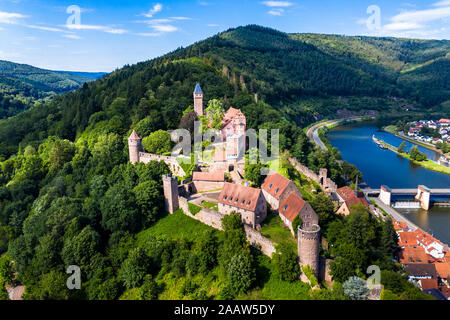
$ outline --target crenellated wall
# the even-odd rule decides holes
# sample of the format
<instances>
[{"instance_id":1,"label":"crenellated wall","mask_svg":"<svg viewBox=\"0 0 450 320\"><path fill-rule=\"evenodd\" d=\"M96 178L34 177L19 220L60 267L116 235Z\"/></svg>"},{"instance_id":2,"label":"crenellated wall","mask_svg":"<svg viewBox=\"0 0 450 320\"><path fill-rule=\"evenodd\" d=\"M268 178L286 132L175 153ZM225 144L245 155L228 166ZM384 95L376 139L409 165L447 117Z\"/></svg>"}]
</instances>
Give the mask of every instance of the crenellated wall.
<instances>
[{"instance_id":1,"label":"crenellated wall","mask_svg":"<svg viewBox=\"0 0 450 320\"><path fill-rule=\"evenodd\" d=\"M311 179L320 185L323 190L324 191L328 193L335 192L336 192L337 188L337 186L335 182L329 178L327 176L327 170L325 169L320 169L320 175L317 174L313 171L307 167L298 162L295 158L290 158L289 160L296 170L297 170L307 177Z\"/></svg>"},{"instance_id":2,"label":"crenellated wall","mask_svg":"<svg viewBox=\"0 0 450 320\"><path fill-rule=\"evenodd\" d=\"M188 204L188 200L183 197L179 197L179 205L185 214L190 217L207 225L219 230L223 230L222 227L222 218L225 216L214 210L204 208L194 216L189 211ZM259 232L250 227L251 226L244 225L244 229L248 242L256 248L262 251L261 252L270 257L272 257L272 255L275 251L275 245L272 241L265 237Z\"/></svg>"}]
</instances>

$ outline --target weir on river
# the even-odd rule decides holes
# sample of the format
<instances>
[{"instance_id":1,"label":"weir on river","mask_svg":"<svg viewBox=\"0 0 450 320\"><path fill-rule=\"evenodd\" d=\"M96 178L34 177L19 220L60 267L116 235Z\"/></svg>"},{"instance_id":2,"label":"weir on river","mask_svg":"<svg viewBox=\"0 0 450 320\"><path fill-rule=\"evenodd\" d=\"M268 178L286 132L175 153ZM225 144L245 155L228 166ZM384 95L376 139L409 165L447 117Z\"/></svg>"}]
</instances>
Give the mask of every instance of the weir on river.
<instances>
[{"instance_id":1,"label":"weir on river","mask_svg":"<svg viewBox=\"0 0 450 320\"><path fill-rule=\"evenodd\" d=\"M331 129L328 135L328 139L334 147L338 148L344 160L355 165L362 172L364 181L368 189L372 187L372 191L378 191L382 185L386 185L395 190L403 190L412 194L393 195L393 202L413 200L419 185L424 185L431 189L450 189L450 175L429 170L417 165L389 150L384 150L378 147L372 140L373 135L391 145L398 147L404 140L386 132L379 131L373 123L363 122L338 127ZM432 204L430 211L416 208L398 208L397 210L424 230L434 235L443 242L450 243L450 207L437 207L448 200L441 201L439 197L432 194L431 198ZM419 151L427 155L428 159L438 160L440 155L419 145ZM414 145L410 142L406 142L408 150Z\"/></svg>"}]
</instances>

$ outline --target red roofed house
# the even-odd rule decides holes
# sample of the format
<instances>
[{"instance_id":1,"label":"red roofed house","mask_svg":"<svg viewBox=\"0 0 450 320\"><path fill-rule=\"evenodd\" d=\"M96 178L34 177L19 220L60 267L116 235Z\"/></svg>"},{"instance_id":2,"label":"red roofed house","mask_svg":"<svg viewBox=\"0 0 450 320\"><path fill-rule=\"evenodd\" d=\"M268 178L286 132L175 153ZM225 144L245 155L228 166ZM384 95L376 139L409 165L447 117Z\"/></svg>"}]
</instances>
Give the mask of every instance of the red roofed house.
<instances>
[{"instance_id":1,"label":"red roofed house","mask_svg":"<svg viewBox=\"0 0 450 320\"><path fill-rule=\"evenodd\" d=\"M434 289L438 289L438 284L437 279L421 279L419 282L420 286L422 291Z\"/></svg>"},{"instance_id":2,"label":"red roofed house","mask_svg":"<svg viewBox=\"0 0 450 320\"><path fill-rule=\"evenodd\" d=\"M399 262L403 264L427 263L428 263L429 259L423 247L416 247L408 246L399 251Z\"/></svg>"},{"instance_id":3,"label":"red roofed house","mask_svg":"<svg viewBox=\"0 0 450 320\"><path fill-rule=\"evenodd\" d=\"M450 263L449 263L446 261L442 262L435 262L434 264L439 277L442 279L448 279L450 276Z\"/></svg>"},{"instance_id":4,"label":"red roofed house","mask_svg":"<svg viewBox=\"0 0 450 320\"><path fill-rule=\"evenodd\" d=\"M414 232L416 232L417 242L418 240L419 244L425 248L426 253L437 259L445 258L444 257L445 255L444 248L443 244L427 233L424 232L418 229Z\"/></svg>"},{"instance_id":5,"label":"red roofed house","mask_svg":"<svg viewBox=\"0 0 450 320\"><path fill-rule=\"evenodd\" d=\"M450 119L442 119L437 122L442 126L449 126L450 124Z\"/></svg>"},{"instance_id":6,"label":"red roofed house","mask_svg":"<svg viewBox=\"0 0 450 320\"><path fill-rule=\"evenodd\" d=\"M224 172L217 171L215 172L194 172L192 178L193 183L197 192L201 192L215 190L220 189L224 186L225 178Z\"/></svg>"},{"instance_id":7,"label":"red roofed house","mask_svg":"<svg viewBox=\"0 0 450 320\"><path fill-rule=\"evenodd\" d=\"M268 175L261 187L265 198L270 205L273 210L277 210L280 208L280 204L284 202L287 197L292 193L296 194L298 197L302 198L302 196L296 185L290 180L277 173Z\"/></svg>"},{"instance_id":8,"label":"red roofed house","mask_svg":"<svg viewBox=\"0 0 450 320\"><path fill-rule=\"evenodd\" d=\"M248 187L242 185L225 182L218 199L219 205L218 209L221 214L230 214L234 212L239 213L244 223L255 228L263 222L267 216L267 203L260 189Z\"/></svg>"},{"instance_id":9,"label":"red roofed house","mask_svg":"<svg viewBox=\"0 0 450 320\"><path fill-rule=\"evenodd\" d=\"M314 224L318 224L318 216L311 206L310 204L294 193L290 193L286 199L281 205L278 211L280 216L284 223L288 226L292 233L295 237L295 231L293 228L293 220L299 215L303 222L303 226L310 226Z\"/></svg>"},{"instance_id":10,"label":"red roofed house","mask_svg":"<svg viewBox=\"0 0 450 320\"><path fill-rule=\"evenodd\" d=\"M339 198L340 201L339 208L336 213L346 216L350 214L350 208L354 205L362 204L368 208L369 204L365 198L364 196L357 195L356 192L346 185L345 187L340 188L337 190L337 194Z\"/></svg>"},{"instance_id":11,"label":"red roofed house","mask_svg":"<svg viewBox=\"0 0 450 320\"><path fill-rule=\"evenodd\" d=\"M398 234L399 236L399 247L404 248L409 246L414 247L418 246L419 244L417 240L417 235L415 231L413 232L402 232Z\"/></svg>"}]
</instances>

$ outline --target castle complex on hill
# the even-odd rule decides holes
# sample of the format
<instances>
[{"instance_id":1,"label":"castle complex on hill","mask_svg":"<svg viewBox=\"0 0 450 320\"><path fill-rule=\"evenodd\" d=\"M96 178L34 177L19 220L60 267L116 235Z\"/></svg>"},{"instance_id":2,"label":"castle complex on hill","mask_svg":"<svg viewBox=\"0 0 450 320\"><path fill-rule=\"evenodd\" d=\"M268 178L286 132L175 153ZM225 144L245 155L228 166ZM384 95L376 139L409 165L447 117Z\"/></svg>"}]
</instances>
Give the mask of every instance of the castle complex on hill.
<instances>
[{"instance_id":1,"label":"castle complex on hill","mask_svg":"<svg viewBox=\"0 0 450 320\"><path fill-rule=\"evenodd\" d=\"M180 203L190 202L202 197L215 198L219 213L204 209L203 218L193 217L199 219L205 219L201 222L218 227L213 223L208 223L217 218L217 214L222 216L234 213L240 214L244 227L254 229L253 234L258 233L258 238L264 238L258 231L266 218L269 208L278 213L281 219L294 236L298 236L298 248L299 262L301 266L310 265L317 278L321 274L319 258L320 228L318 224L318 216L308 202L304 200L295 183L275 172L268 175L261 188L253 188L248 186L243 179L245 163L244 152L245 154L246 120L245 116L240 110L231 107L225 114L222 121L221 135L226 145L221 144L217 147L213 157L213 161L206 166L197 166L193 173L192 177L179 186L177 176L185 177L185 173L178 163L176 157L167 157L145 153L141 142L142 140L134 130L128 140L130 159L131 163L143 162L147 163L153 160L166 162L174 176L170 175L163 176L163 185L166 210L171 213L184 208ZM198 116L204 115L203 104L203 91L198 83L193 93L194 101L194 109ZM225 181L224 172L231 172L233 177L233 183ZM296 231L294 221L299 218L301 223ZM265 251L273 253L274 249ZM271 242L266 238L264 243Z\"/></svg>"}]
</instances>

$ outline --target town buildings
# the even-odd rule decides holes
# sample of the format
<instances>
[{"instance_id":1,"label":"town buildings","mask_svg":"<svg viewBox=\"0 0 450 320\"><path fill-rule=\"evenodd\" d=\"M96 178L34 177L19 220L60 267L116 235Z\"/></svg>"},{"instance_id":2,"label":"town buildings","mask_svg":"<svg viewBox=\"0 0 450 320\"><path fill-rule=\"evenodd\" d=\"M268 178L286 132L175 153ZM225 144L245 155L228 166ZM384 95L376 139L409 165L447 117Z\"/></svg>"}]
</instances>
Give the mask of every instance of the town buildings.
<instances>
[{"instance_id":1,"label":"town buildings","mask_svg":"<svg viewBox=\"0 0 450 320\"><path fill-rule=\"evenodd\" d=\"M399 246L398 259L407 273L410 281L427 293L431 294L436 297L445 297L445 299L450 299L449 290L450 292L450 253L447 246L442 243L429 234L419 229L410 230L406 223L393 220L393 224L399 238ZM439 293L431 291L433 290L439 291Z\"/></svg>"}]
</instances>

